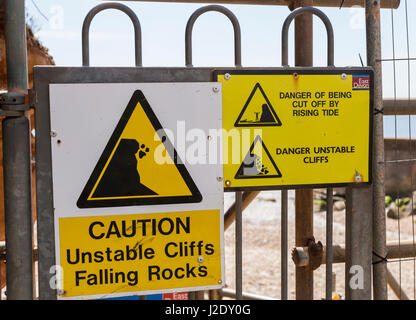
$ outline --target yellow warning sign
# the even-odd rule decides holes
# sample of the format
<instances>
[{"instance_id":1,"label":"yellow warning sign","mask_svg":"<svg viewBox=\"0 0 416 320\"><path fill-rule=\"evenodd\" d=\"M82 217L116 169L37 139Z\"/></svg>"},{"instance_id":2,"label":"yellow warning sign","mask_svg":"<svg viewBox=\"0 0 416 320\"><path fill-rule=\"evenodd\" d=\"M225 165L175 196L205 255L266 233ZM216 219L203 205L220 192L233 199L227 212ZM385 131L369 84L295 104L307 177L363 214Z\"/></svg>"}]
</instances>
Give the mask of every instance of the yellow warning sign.
<instances>
[{"instance_id":1,"label":"yellow warning sign","mask_svg":"<svg viewBox=\"0 0 416 320\"><path fill-rule=\"evenodd\" d=\"M289 70L291 69L266 71L244 70L216 71L217 80L222 83L223 93L224 187L228 190L273 189L283 187L318 186L332 186L371 182L371 161L372 81L373 73L370 68L336 69L331 70Z\"/></svg>"},{"instance_id":2,"label":"yellow warning sign","mask_svg":"<svg viewBox=\"0 0 416 320\"><path fill-rule=\"evenodd\" d=\"M154 290L211 286L221 286L223 280L221 276L221 245L220 210L205 210L201 211L160 213L128 215L95 216L59 218L60 264L62 268L62 298L96 295L100 295Z\"/></svg>"},{"instance_id":3,"label":"yellow warning sign","mask_svg":"<svg viewBox=\"0 0 416 320\"><path fill-rule=\"evenodd\" d=\"M164 132L160 123L141 91L137 90L132 97L113 133L96 166L78 200L77 204L80 208L126 206L199 202L203 199L198 189L184 165L180 160L173 146Z\"/></svg>"}]
</instances>

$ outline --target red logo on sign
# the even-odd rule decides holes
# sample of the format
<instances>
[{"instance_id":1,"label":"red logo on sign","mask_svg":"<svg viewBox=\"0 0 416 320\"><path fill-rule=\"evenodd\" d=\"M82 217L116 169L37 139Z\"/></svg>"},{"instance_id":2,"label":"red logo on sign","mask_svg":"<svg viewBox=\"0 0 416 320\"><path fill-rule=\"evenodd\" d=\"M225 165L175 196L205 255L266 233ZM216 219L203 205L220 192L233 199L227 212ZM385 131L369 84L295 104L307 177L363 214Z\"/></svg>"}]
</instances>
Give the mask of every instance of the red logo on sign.
<instances>
[{"instance_id":1,"label":"red logo on sign","mask_svg":"<svg viewBox=\"0 0 416 320\"><path fill-rule=\"evenodd\" d=\"M353 75L352 78L352 89L355 90L369 90L370 86L370 77L367 75Z\"/></svg>"},{"instance_id":2,"label":"red logo on sign","mask_svg":"<svg viewBox=\"0 0 416 320\"><path fill-rule=\"evenodd\" d=\"M163 300L188 300L188 293L186 292L179 293L179 292L177 293L171 293L163 294Z\"/></svg>"}]
</instances>

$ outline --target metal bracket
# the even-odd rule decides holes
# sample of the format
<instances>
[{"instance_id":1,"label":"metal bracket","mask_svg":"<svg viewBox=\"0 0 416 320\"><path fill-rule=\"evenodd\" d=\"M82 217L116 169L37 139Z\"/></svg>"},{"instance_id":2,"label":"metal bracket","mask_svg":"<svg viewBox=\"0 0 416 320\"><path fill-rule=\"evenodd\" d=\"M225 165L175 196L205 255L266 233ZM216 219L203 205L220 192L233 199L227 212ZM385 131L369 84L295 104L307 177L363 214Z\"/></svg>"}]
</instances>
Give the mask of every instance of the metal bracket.
<instances>
[{"instance_id":1,"label":"metal bracket","mask_svg":"<svg viewBox=\"0 0 416 320\"><path fill-rule=\"evenodd\" d=\"M30 109L29 105L25 104L25 95L20 93L12 92L8 92L0 95L0 116L13 117L23 116L25 111Z\"/></svg>"}]
</instances>

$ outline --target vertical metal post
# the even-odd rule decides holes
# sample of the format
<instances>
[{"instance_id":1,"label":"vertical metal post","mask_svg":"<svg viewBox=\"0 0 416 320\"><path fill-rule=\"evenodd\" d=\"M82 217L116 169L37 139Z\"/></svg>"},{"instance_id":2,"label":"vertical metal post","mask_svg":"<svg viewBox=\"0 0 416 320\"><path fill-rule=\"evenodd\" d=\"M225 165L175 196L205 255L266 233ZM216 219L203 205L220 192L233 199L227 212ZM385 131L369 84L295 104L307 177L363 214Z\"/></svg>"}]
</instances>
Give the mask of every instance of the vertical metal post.
<instances>
[{"instance_id":1,"label":"vertical metal post","mask_svg":"<svg viewBox=\"0 0 416 320\"><path fill-rule=\"evenodd\" d=\"M242 247L242 192L238 190L235 194L236 208L235 231L235 260L236 292L236 300L243 300L242 277L242 269L243 265L242 260L242 256L243 252Z\"/></svg>"},{"instance_id":2,"label":"vertical metal post","mask_svg":"<svg viewBox=\"0 0 416 320\"><path fill-rule=\"evenodd\" d=\"M295 191L295 245L301 247L307 245L307 240L313 236L313 189L301 189ZM306 13L295 17L295 66L313 66L313 18L312 14ZM313 271L308 267L296 267L296 300L313 300ZM313 0L301 0L295 2L295 8L306 6L313 6Z\"/></svg>"},{"instance_id":3,"label":"vertical metal post","mask_svg":"<svg viewBox=\"0 0 416 320\"><path fill-rule=\"evenodd\" d=\"M295 18L295 66L313 66L313 15L306 13L307 14L300 15ZM313 6L313 0L301 0L295 2L294 8L304 7L309 6Z\"/></svg>"},{"instance_id":4,"label":"vertical metal post","mask_svg":"<svg viewBox=\"0 0 416 320\"><path fill-rule=\"evenodd\" d=\"M348 187L346 191L346 236L345 259L345 295L347 300L371 300L371 277L372 255L372 188L367 186L360 188Z\"/></svg>"},{"instance_id":5,"label":"vertical metal post","mask_svg":"<svg viewBox=\"0 0 416 320\"><path fill-rule=\"evenodd\" d=\"M27 93L28 84L27 65L26 29L24 0L5 0L5 35L7 75L8 92L12 92Z\"/></svg>"},{"instance_id":6,"label":"vertical metal post","mask_svg":"<svg viewBox=\"0 0 416 320\"><path fill-rule=\"evenodd\" d=\"M281 300L288 300L288 285L287 281L288 275L288 190L282 190L281 193Z\"/></svg>"},{"instance_id":7,"label":"vertical metal post","mask_svg":"<svg viewBox=\"0 0 416 320\"><path fill-rule=\"evenodd\" d=\"M386 228L385 205L384 174L385 170L384 163L383 113L375 113L373 120L373 220L373 251L379 256L386 257L387 253L386 244ZM378 110L382 110L383 103L382 96L382 77L381 54L380 17L380 1L366 0L366 30L367 62L368 66L372 66L374 70L374 108ZM374 299L379 300L387 300L387 267L385 262L381 262L373 265L373 277Z\"/></svg>"},{"instance_id":8,"label":"vertical metal post","mask_svg":"<svg viewBox=\"0 0 416 320\"><path fill-rule=\"evenodd\" d=\"M332 279L333 275L332 274L333 250L333 188L328 188L326 197L327 201L326 224L326 280L326 300L332 300L332 295L333 288Z\"/></svg>"},{"instance_id":9,"label":"vertical metal post","mask_svg":"<svg viewBox=\"0 0 416 320\"><path fill-rule=\"evenodd\" d=\"M7 285L7 299L33 299L32 232L31 174L30 151L30 126L28 118L24 115L24 96L21 95L27 92L28 83L27 72L26 34L25 13L25 0L5 0L5 28L8 92L21 94L11 101L7 101L9 113L2 123L3 135L4 198L5 208L5 226L7 253L6 277Z\"/></svg>"}]
</instances>

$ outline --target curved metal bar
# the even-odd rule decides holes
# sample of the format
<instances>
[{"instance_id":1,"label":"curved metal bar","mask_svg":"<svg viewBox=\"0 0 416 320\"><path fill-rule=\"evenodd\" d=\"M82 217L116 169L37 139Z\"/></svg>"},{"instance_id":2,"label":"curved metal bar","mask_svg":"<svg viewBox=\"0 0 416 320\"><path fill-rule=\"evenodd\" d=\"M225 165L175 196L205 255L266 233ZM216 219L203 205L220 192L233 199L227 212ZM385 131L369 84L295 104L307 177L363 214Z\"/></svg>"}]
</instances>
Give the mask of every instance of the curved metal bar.
<instances>
[{"instance_id":1,"label":"curved metal bar","mask_svg":"<svg viewBox=\"0 0 416 320\"><path fill-rule=\"evenodd\" d=\"M89 31L91 23L96 14L104 10L109 9L115 9L123 12L128 15L131 20L133 24L135 35L135 63L137 67L142 67L142 53L141 32L141 28L139 20L135 13L128 7L120 3L103 3L91 9L85 18L83 23L82 32L82 66L90 66L89 51Z\"/></svg>"},{"instance_id":2,"label":"curved metal bar","mask_svg":"<svg viewBox=\"0 0 416 320\"><path fill-rule=\"evenodd\" d=\"M334 64L334 34L333 30L332 25L328 17L320 10L316 8L312 7L303 7L295 10L290 14L288 16L284 22L282 29L282 66L288 66L288 33L290 25L294 18L299 15L306 13L311 13L319 17L324 24L326 28L327 34L327 65L332 67Z\"/></svg>"},{"instance_id":3,"label":"curved metal bar","mask_svg":"<svg viewBox=\"0 0 416 320\"><path fill-rule=\"evenodd\" d=\"M191 16L188 21L186 26L185 37L185 59L186 67L192 67L192 32L195 21L204 13L210 11L216 11L221 13L227 16L231 22L233 26L234 30L234 38L235 60L235 67L241 67L241 29L238 20L234 14L228 9L222 6L216 5L207 5L209 6L202 7L196 10Z\"/></svg>"}]
</instances>

